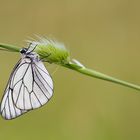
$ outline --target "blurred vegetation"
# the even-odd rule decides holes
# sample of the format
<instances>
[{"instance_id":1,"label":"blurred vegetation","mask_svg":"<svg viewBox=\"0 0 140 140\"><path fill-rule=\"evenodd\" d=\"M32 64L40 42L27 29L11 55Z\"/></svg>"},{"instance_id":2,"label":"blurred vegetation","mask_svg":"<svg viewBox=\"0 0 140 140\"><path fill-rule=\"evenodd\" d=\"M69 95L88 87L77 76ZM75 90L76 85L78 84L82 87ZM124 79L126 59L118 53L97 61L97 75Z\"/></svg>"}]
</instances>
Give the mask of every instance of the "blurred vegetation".
<instances>
[{"instance_id":1,"label":"blurred vegetation","mask_svg":"<svg viewBox=\"0 0 140 140\"><path fill-rule=\"evenodd\" d=\"M130 1L122 0L101 0L97 1L93 0L63 0L59 1L55 0L42 0L38 1L28 0L16 0L10 1L6 0L4 1L0 1L0 42L23 47L27 44L23 41L30 37L34 37L34 34L46 36L57 39L64 43L70 51L73 57L78 59L87 66L102 72L124 80L139 84L140 80L139 72L140 70L140 65L138 61L140 58L140 43L139 39L140 33L140 7L139 9L140 2L136 0ZM28 113L18 118L11 121L6 121L0 118L0 137L5 140L32 139L36 140L40 139L57 140L94 140L140 140L140 135L139 131L140 127L140 96L139 91L132 90L124 87L84 76L75 72L60 67L53 76L55 87L55 92L53 97L49 103L43 107L34 111ZM0 62L1 66L0 71L0 96L2 97L6 84L13 67L20 57L17 53L4 52L0 51ZM49 67L47 63L45 67ZM51 74L53 71L49 70Z\"/></svg>"}]
</instances>

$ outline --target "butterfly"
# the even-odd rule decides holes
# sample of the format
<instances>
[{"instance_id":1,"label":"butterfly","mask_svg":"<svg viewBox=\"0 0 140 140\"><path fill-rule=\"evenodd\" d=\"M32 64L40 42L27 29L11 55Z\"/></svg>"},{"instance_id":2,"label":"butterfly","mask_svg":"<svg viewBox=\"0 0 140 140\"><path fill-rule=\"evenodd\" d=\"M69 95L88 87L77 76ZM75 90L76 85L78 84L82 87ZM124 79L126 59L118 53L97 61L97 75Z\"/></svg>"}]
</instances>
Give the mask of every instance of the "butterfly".
<instances>
[{"instance_id":1,"label":"butterfly","mask_svg":"<svg viewBox=\"0 0 140 140\"><path fill-rule=\"evenodd\" d=\"M24 48L20 50L21 55L22 57L21 58L15 66L11 74L8 82L2 99L0 111L3 118L8 120L13 119L29 111L40 107L47 103L49 101L53 94L53 83L52 79L50 75L46 69L42 61L39 57L39 55L35 52L34 51L37 46L37 44L31 43L28 48Z\"/></svg>"}]
</instances>

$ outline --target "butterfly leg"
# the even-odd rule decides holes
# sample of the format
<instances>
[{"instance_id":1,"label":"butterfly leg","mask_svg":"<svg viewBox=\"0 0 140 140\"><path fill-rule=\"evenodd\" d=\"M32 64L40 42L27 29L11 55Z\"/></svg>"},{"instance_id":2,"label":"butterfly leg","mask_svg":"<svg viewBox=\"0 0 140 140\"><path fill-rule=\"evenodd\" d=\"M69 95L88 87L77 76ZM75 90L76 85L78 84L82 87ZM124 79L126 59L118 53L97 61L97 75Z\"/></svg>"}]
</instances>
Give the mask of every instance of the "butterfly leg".
<instances>
[{"instance_id":1,"label":"butterfly leg","mask_svg":"<svg viewBox=\"0 0 140 140\"><path fill-rule=\"evenodd\" d=\"M46 57L39 58L39 61L45 62L49 62L50 64L50 61L47 61L46 58L47 58L52 54L50 53L45 56Z\"/></svg>"}]
</instances>

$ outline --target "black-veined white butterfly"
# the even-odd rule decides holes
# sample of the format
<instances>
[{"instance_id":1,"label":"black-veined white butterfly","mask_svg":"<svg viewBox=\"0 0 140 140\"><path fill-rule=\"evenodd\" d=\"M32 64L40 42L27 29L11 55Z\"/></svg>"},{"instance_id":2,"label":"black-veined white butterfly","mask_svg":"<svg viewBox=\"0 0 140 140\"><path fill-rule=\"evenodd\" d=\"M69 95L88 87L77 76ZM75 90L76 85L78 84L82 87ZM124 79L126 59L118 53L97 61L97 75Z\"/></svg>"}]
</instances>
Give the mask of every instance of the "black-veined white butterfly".
<instances>
[{"instance_id":1,"label":"black-veined white butterfly","mask_svg":"<svg viewBox=\"0 0 140 140\"><path fill-rule=\"evenodd\" d=\"M49 100L52 96L53 92L53 82L51 77L37 54L38 53L33 52L37 44L30 44L28 48L25 48L20 51L22 57L16 65L13 70L10 77L2 99L1 108L1 115L6 119L12 119L17 117L29 111L42 106L49 101Z\"/></svg>"}]
</instances>

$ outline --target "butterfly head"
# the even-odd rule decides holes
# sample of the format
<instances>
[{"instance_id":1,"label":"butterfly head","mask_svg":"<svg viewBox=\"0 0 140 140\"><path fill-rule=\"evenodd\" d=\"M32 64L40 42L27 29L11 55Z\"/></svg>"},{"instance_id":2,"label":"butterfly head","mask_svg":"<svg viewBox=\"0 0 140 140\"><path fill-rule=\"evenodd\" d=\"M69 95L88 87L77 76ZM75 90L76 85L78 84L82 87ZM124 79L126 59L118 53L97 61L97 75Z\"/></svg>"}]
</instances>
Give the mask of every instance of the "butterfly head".
<instances>
[{"instance_id":1,"label":"butterfly head","mask_svg":"<svg viewBox=\"0 0 140 140\"><path fill-rule=\"evenodd\" d=\"M35 52L29 51L29 49L27 48L22 48L20 51L20 52L22 56L22 58L28 58L32 60L39 61L39 55Z\"/></svg>"},{"instance_id":2,"label":"butterfly head","mask_svg":"<svg viewBox=\"0 0 140 140\"><path fill-rule=\"evenodd\" d=\"M26 53L28 49L26 48L22 48L20 51L21 54L26 54Z\"/></svg>"}]
</instances>

